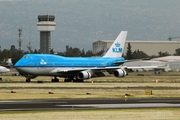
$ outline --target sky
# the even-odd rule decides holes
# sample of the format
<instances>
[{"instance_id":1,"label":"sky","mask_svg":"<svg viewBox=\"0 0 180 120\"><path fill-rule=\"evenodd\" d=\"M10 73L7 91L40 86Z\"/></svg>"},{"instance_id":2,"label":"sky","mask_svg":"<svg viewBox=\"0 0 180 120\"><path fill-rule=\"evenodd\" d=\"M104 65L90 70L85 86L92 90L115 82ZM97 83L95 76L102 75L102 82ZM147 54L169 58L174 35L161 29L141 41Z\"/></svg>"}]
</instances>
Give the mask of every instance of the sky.
<instances>
[{"instance_id":1,"label":"sky","mask_svg":"<svg viewBox=\"0 0 180 120\"><path fill-rule=\"evenodd\" d=\"M180 7L180 0L111 0L113 1L105 0L40 0L0 0L0 42L1 50L6 49L10 49L10 45L15 45L18 49L18 28L22 28L22 49L27 50L26 46L30 40L32 45L32 49L39 49L39 32L36 25L37 23L37 16L41 14L51 14L55 15L56 29L55 31L51 33L51 48L58 52L62 52L65 51L65 46L67 45L87 50L92 50L92 43L99 40L114 40L120 32L124 30L128 31L127 40L166 40L170 37L180 37L180 13L179 15ZM178 41L180 39L173 39Z\"/></svg>"}]
</instances>

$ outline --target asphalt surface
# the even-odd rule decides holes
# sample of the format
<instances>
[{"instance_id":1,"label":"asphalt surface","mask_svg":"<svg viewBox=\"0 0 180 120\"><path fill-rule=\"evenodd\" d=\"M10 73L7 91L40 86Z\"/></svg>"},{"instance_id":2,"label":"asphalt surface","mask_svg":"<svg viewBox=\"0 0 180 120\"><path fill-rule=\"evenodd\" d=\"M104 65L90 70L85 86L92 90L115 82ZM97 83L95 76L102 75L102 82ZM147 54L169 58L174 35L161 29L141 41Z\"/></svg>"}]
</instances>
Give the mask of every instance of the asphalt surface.
<instances>
[{"instance_id":1,"label":"asphalt surface","mask_svg":"<svg viewBox=\"0 0 180 120\"><path fill-rule=\"evenodd\" d=\"M15 111L34 110L63 110L82 109L97 109L116 108L157 108L174 107L179 108L180 106L180 99L90 99L92 100L88 99L78 100L77 99L73 100L72 99L70 100L34 100L16 101L0 101L0 111Z\"/></svg>"}]
</instances>

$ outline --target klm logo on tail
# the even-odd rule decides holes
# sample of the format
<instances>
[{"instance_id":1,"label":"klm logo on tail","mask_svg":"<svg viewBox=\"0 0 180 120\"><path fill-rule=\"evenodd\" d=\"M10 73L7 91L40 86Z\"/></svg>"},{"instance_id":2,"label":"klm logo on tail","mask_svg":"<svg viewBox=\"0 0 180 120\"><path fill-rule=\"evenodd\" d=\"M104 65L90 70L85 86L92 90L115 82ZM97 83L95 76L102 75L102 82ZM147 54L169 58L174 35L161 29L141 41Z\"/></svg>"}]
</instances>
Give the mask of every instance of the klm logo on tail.
<instances>
[{"instance_id":1,"label":"klm logo on tail","mask_svg":"<svg viewBox=\"0 0 180 120\"><path fill-rule=\"evenodd\" d=\"M120 47L120 43L116 42L118 43L115 43L115 47L112 48L112 52L115 53L122 53L122 48Z\"/></svg>"},{"instance_id":2,"label":"klm logo on tail","mask_svg":"<svg viewBox=\"0 0 180 120\"><path fill-rule=\"evenodd\" d=\"M118 36L109 49L103 57L108 57L115 58L122 57L122 55L124 47L125 41L126 41L127 31L122 31Z\"/></svg>"}]
</instances>

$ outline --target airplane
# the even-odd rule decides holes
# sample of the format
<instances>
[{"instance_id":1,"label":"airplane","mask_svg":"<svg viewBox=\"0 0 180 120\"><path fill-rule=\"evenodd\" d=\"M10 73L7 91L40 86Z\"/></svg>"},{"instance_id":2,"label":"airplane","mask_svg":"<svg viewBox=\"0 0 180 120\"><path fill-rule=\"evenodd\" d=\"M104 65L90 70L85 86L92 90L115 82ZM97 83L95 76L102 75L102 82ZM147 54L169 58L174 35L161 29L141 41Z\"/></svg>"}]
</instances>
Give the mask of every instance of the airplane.
<instances>
[{"instance_id":1,"label":"airplane","mask_svg":"<svg viewBox=\"0 0 180 120\"><path fill-rule=\"evenodd\" d=\"M123 77L127 76L127 72L126 72L125 68L130 69L132 67L128 67L122 66L124 62L126 62L122 55L126 38L127 34L127 31L121 31L120 33L109 49L103 56L98 58L88 57L66 57L57 55L49 54L27 54L22 57L14 66L20 74L26 77L26 82L30 82L32 78L36 78L38 76L52 76L55 78L50 81L55 82L59 82L59 79L56 77L61 77L65 78L63 82L82 82L86 79L90 79L93 75L99 72L106 71L112 71L115 77Z\"/></svg>"},{"instance_id":2,"label":"airplane","mask_svg":"<svg viewBox=\"0 0 180 120\"><path fill-rule=\"evenodd\" d=\"M0 74L9 72L10 70L8 68L1 66L0 67Z\"/></svg>"}]
</instances>

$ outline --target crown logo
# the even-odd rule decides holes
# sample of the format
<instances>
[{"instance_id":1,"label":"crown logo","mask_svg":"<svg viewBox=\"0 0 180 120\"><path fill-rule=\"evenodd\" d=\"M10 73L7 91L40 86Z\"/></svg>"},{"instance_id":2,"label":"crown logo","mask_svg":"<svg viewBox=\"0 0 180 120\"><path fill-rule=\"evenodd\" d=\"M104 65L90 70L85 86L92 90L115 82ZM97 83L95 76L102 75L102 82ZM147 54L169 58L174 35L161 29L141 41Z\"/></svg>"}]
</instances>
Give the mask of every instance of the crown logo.
<instances>
[{"instance_id":1,"label":"crown logo","mask_svg":"<svg viewBox=\"0 0 180 120\"><path fill-rule=\"evenodd\" d=\"M42 59L40 63L41 64L45 65L46 64L48 63L46 62Z\"/></svg>"},{"instance_id":2,"label":"crown logo","mask_svg":"<svg viewBox=\"0 0 180 120\"><path fill-rule=\"evenodd\" d=\"M120 45L118 42L116 43L115 44L116 47L120 47Z\"/></svg>"}]
</instances>

